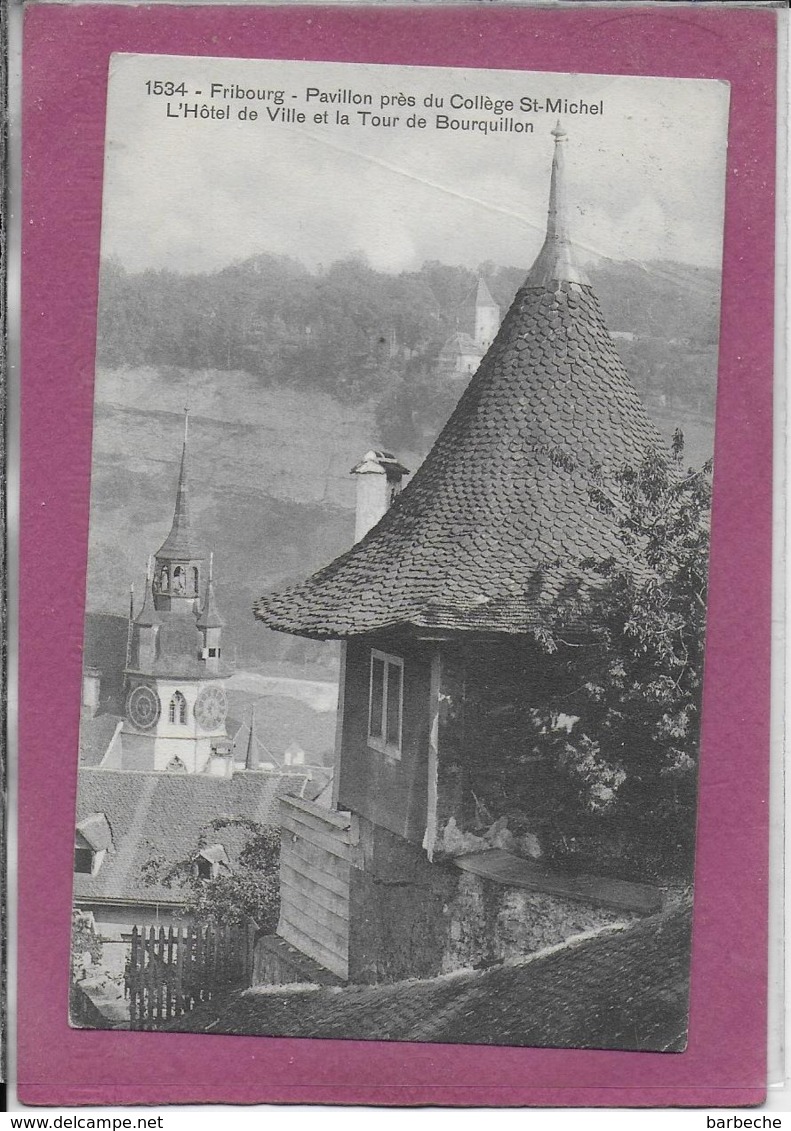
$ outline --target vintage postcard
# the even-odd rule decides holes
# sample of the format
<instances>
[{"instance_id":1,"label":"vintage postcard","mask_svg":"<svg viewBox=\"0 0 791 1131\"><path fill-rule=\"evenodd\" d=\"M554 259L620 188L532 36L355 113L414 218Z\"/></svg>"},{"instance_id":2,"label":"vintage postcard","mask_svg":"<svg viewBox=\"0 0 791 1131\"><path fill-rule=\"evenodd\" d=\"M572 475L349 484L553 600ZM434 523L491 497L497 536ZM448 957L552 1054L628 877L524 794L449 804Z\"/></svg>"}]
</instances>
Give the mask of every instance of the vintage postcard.
<instances>
[{"instance_id":1,"label":"vintage postcard","mask_svg":"<svg viewBox=\"0 0 791 1131\"><path fill-rule=\"evenodd\" d=\"M764 1071L764 968L771 467L773 94L756 102L757 68L740 49L751 30L766 91L772 91L772 22L746 12L695 11L674 39L670 16L603 21L603 10L46 7L29 10L26 55L20 707L20 1077L26 1102L306 1102L590 1105L760 1102Z\"/></svg>"},{"instance_id":2,"label":"vintage postcard","mask_svg":"<svg viewBox=\"0 0 791 1131\"><path fill-rule=\"evenodd\" d=\"M716 385L729 87L721 82L116 54L109 70L82 711L74 868L72 1024L221 1033L678 1051L685 1047Z\"/></svg>"}]
</instances>

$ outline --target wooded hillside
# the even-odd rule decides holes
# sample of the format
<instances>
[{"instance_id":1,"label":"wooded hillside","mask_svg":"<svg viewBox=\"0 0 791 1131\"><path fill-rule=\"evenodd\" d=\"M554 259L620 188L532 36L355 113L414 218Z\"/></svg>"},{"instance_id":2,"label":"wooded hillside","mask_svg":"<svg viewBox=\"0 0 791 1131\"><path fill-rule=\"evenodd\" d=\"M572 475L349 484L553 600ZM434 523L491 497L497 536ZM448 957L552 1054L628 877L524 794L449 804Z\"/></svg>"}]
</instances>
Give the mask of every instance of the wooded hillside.
<instances>
[{"instance_id":1,"label":"wooded hillside","mask_svg":"<svg viewBox=\"0 0 791 1131\"><path fill-rule=\"evenodd\" d=\"M146 557L162 543L170 524L180 443L179 415L187 402L192 414L190 468L196 532L215 553L218 596L241 662L316 659L321 646L271 633L252 621L251 602L264 589L307 574L347 548L353 535L353 484L347 472L369 446L396 450L414 472L464 389L466 379L438 371L437 355L453 332L473 332L476 283L482 275L504 314L527 269L482 264L478 272L434 262L417 271L388 276L353 258L313 273L293 260L260 255L211 274L185 276L169 271L128 274L114 261L103 264L100 294L88 607L96 611L124 613L131 579L140 595ZM660 427L668 437L678 424L686 431L689 460L699 462L711 455L720 286L715 272L671 263L601 263L588 270L626 366Z\"/></svg>"}]
</instances>

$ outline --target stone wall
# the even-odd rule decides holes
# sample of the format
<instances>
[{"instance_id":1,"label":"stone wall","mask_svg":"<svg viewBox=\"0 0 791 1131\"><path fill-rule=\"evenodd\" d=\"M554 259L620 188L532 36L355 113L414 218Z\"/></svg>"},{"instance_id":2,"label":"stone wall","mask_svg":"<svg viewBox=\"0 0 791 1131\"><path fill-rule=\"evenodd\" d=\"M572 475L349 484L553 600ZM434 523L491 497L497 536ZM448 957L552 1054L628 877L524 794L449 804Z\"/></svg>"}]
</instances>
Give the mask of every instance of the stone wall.
<instances>
[{"instance_id":1,"label":"stone wall","mask_svg":"<svg viewBox=\"0 0 791 1131\"><path fill-rule=\"evenodd\" d=\"M390 982L408 978L425 978L466 968L482 967L535 952L586 931L634 918L634 914L497 882L459 870L452 862L430 864L421 851L380 829L361 823L361 847L364 857L364 866L350 869L350 924L349 981L361 983Z\"/></svg>"},{"instance_id":2,"label":"stone wall","mask_svg":"<svg viewBox=\"0 0 791 1131\"><path fill-rule=\"evenodd\" d=\"M614 923L630 921L634 915L560 897L496 883L467 873L459 873L455 894L444 910L447 929L440 968L443 973L467 967L488 965L534 952L562 942L575 935Z\"/></svg>"}]
</instances>

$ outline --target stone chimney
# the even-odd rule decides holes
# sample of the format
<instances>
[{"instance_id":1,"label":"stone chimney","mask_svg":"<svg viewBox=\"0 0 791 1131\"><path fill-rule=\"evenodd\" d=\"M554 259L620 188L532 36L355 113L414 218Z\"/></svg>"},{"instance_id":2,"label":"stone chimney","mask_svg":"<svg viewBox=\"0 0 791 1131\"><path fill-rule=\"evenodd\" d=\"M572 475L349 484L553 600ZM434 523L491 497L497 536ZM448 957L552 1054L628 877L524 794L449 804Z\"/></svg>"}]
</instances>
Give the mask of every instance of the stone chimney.
<instances>
[{"instance_id":1,"label":"stone chimney","mask_svg":"<svg viewBox=\"0 0 791 1131\"><path fill-rule=\"evenodd\" d=\"M85 667L83 673L81 711L81 716L85 718L93 718L98 710L100 699L101 672L97 668Z\"/></svg>"},{"instance_id":2,"label":"stone chimney","mask_svg":"<svg viewBox=\"0 0 791 1131\"><path fill-rule=\"evenodd\" d=\"M350 472L357 477L355 542L359 542L378 523L400 491L403 477L410 472L391 453L373 450L369 450L360 462Z\"/></svg>"}]
</instances>

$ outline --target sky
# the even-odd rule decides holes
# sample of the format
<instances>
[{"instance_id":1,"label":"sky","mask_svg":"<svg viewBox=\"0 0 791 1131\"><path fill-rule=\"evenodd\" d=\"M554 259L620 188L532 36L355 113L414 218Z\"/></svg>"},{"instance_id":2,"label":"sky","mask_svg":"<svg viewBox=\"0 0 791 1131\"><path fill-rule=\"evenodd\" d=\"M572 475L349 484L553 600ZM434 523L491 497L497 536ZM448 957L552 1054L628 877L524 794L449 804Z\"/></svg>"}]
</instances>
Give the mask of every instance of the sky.
<instances>
[{"instance_id":1,"label":"sky","mask_svg":"<svg viewBox=\"0 0 791 1131\"><path fill-rule=\"evenodd\" d=\"M556 115L546 111L547 98L602 105L602 114L560 114L568 135L566 159L571 231L580 259L672 260L719 269L721 263L728 100L728 84L707 80L665 79L326 63L115 55L110 69L101 254L115 258L129 271L169 268L187 273L211 271L259 253L293 256L312 269L349 256L364 256L375 269L391 272L416 269L428 259L474 268L484 262L529 267L543 240ZM306 115L306 122L269 120L266 107L277 110L276 100L210 97L211 85L283 93L283 108ZM533 132L489 132L436 129L437 113L448 118L533 125ZM498 115L487 109L449 108L452 98L512 99L516 110ZM306 97L307 89L372 95L372 105L337 104ZM227 118L183 117L182 105L229 113ZM380 107L381 98L414 97L415 107ZM156 81L171 81L185 93L154 94ZM360 110L398 123L378 126L358 115ZM521 110L520 99L533 98L542 108L534 113ZM428 97L445 99L443 109L424 107ZM257 120L237 118L241 108L257 110ZM410 114L425 119L426 128L408 127ZM335 124L335 110L349 114L350 125ZM328 121L316 123L313 115L328 110Z\"/></svg>"}]
</instances>

